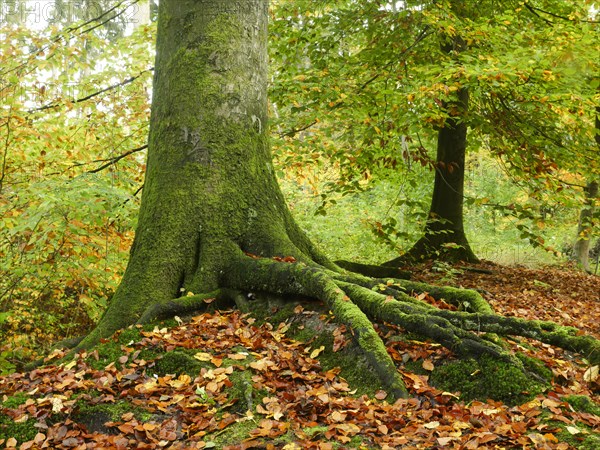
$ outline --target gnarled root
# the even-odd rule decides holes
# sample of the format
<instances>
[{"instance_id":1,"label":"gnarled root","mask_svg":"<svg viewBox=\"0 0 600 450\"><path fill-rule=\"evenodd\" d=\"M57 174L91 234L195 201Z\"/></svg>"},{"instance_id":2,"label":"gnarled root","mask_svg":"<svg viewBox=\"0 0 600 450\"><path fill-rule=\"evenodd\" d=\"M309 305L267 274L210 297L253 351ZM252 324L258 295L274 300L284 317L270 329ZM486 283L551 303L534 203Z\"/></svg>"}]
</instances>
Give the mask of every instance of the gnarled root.
<instances>
[{"instance_id":1,"label":"gnarled root","mask_svg":"<svg viewBox=\"0 0 600 450\"><path fill-rule=\"evenodd\" d=\"M209 293L190 295L151 304L144 312L137 323L142 324L148 323L158 319L199 312L205 310L209 304L218 309L233 305L238 303L238 296L243 294L239 291L228 289L219 289Z\"/></svg>"},{"instance_id":2,"label":"gnarled root","mask_svg":"<svg viewBox=\"0 0 600 450\"><path fill-rule=\"evenodd\" d=\"M533 321L496 315L486 301L475 291L452 288L437 287L400 280L371 279L356 275L341 274L319 266L300 263L286 263L268 259L256 259L241 257L230 268L222 281L231 288L275 293L279 295L299 295L323 300L333 313L337 321L352 330L359 345L382 380L385 387L396 397L406 396L406 390L384 345L372 326L372 322L386 322L398 325L410 332L432 340L444 346L462 358L494 358L511 364L524 370L522 362L517 357L483 333L507 336L511 335L531 338L581 353L592 362L598 361L600 354L600 341L588 336L578 336L576 329L562 326L549 322ZM408 295L406 291L427 292L434 297L443 298L466 311L442 310Z\"/></svg>"},{"instance_id":3,"label":"gnarled root","mask_svg":"<svg viewBox=\"0 0 600 450\"><path fill-rule=\"evenodd\" d=\"M228 285L237 289L246 289L283 294L301 295L322 300L330 309L338 322L347 326L353 333L359 347L382 381L383 385L394 398L404 398L408 396L408 392L401 377L397 371L394 363L371 322L364 313L343 291L328 274L326 270L301 263L284 263L266 259L254 259L247 257L242 257L231 266L223 281Z\"/></svg>"}]
</instances>

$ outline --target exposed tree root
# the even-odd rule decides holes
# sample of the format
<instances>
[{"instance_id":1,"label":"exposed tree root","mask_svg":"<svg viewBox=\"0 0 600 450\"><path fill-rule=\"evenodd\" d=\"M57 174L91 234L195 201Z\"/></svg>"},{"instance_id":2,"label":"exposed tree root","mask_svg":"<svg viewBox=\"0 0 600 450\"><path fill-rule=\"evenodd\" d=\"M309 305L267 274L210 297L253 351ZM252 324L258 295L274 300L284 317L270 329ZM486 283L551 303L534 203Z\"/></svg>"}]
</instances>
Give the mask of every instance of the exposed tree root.
<instances>
[{"instance_id":1,"label":"exposed tree root","mask_svg":"<svg viewBox=\"0 0 600 450\"><path fill-rule=\"evenodd\" d=\"M366 276L378 278L386 277L404 279L410 279L411 272L400 269L403 266L422 262L428 260L436 260L449 262L453 263L461 261L478 264L479 260L471 250L465 236L463 245L454 245L446 248L445 244L454 244L454 242L443 234L438 235L435 231L432 235L427 235L422 238L406 253L400 256L377 265L340 260L335 263L346 270ZM484 269L468 268L467 270L479 271L483 273L492 273Z\"/></svg>"},{"instance_id":2,"label":"exposed tree root","mask_svg":"<svg viewBox=\"0 0 600 450\"><path fill-rule=\"evenodd\" d=\"M138 324L178 314L182 315L205 310L209 304L213 307L220 308L236 305L244 310L251 310L252 306L247 297L249 293L266 293L281 297L300 296L323 301L333 314L337 322L345 325L351 332L367 360L382 381L382 385L393 398L407 397L408 392L398 371L383 342L373 326L373 322L384 322L396 324L407 331L435 341L462 358L491 358L508 363L525 372L524 364L501 344L497 336L520 336L534 339L580 353L594 364L600 362L600 341L588 336L578 335L578 330L548 322L534 321L496 315L488 303L476 291L446 287L439 287L399 279L371 278L352 273L343 272L330 265L325 267L305 257L291 260L250 257L239 250L226 256L228 263L221 273L219 289L206 293L189 295L152 304L139 317ZM458 311L442 310L408 294L425 292L456 306Z\"/></svg>"},{"instance_id":3,"label":"exposed tree root","mask_svg":"<svg viewBox=\"0 0 600 450\"><path fill-rule=\"evenodd\" d=\"M224 277L223 283L231 288L242 290L253 290L281 295L299 295L323 300L333 313L337 321L346 325L353 333L359 345L391 394L397 397L406 396L406 390L384 345L372 326L372 322L385 322L397 324L408 331L440 343L460 357L477 359L488 357L509 363L524 370L522 362L499 343L494 335L527 337L580 353L593 363L600 359L600 342L589 336L577 336L577 330L548 322L533 321L496 315L488 303L475 291L445 287L438 287L396 279L373 279L353 274L340 273L319 266L300 263L286 263L264 258L254 259L243 256L236 261ZM439 299L445 299L464 311L442 310L408 295L407 292L426 292Z\"/></svg>"},{"instance_id":4,"label":"exposed tree root","mask_svg":"<svg viewBox=\"0 0 600 450\"><path fill-rule=\"evenodd\" d=\"M386 321L400 326L408 331L430 339L441 344L461 357L471 357L477 359L483 355L487 355L513 363L518 364L517 360L498 345L488 341L473 333L464 330L452 324L449 320L435 315L436 309L432 309L429 305L423 306L412 303L405 303L363 287L343 282L337 283L369 317L377 321Z\"/></svg>"},{"instance_id":5,"label":"exposed tree root","mask_svg":"<svg viewBox=\"0 0 600 450\"><path fill-rule=\"evenodd\" d=\"M235 297L239 292L225 289L221 289L208 293L181 297L151 304L144 312L138 321L138 324L145 324L161 318L170 317L201 311L209 304L215 303L215 307L225 307L235 301Z\"/></svg>"},{"instance_id":6,"label":"exposed tree root","mask_svg":"<svg viewBox=\"0 0 600 450\"><path fill-rule=\"evenodd\" d=\"M334 274L334 278L339 281L344 281L371 289L375 289L381 293L392 296L397 300L409 303L415 303L421 305L428 305L407 294L407 292L420 294L426 293L437 299L443 299L450 304L454 305L460 310L484 313L493 313L493 309L477 291L444 286L435 286L424 283L414 282L406 280L389 278L390 279L374 279L354 274Z\"/></svg>"},{"instance_id":7,"label":"exposed tree root","mask_svg":"<svg viewBox=\"0 0 600 450\"><path fill-rule=\"evenodd\" d=\"M365 356L382 381L383 385L394 398L404 398L408 396L408 392L401 377L397 371L394 363L368 317L364 313L343 291L330 276L325 269L321 269L300 263L282 263L267 259L253 259L246 256L238 259L229 272L225 276L225 284L237 289L246 289L283 294L300 295L320 299L330 308L335 317L336 321L347 326L353 332L358 345L363 351Z\"/></svg>"},{"instance_id":8,"label":"exposed tree root","mask_svg":"<svg viewBox=\"0 0 600 450\"><path fill-rule=\"evenodd\" d=\"M528 320L491 314L476 314L443 310L437 310L433 313L439 317L443 317L455 325L465 330L480 332L486 332L504 336L518 336L535 339L541 342L579 353L583 356L593 365L600 364L600 341L588 335L582 335L578 329L572 327L562 326L552 322L533 320Z\"/></svg>"},{"instance_id":9,"label":"exposed tree root","mask_svg":"<svg viewBox=\"0 0 600 450\"><path fill-rule=\"evenodd\" d=\"M381 278L386 277L404 279L410 279L411 273L408 271L401 270L398 266L374 265L342 260L338 260L334 262L340 267L346 270L370 277Z\"/></svg>"}]
</instances>

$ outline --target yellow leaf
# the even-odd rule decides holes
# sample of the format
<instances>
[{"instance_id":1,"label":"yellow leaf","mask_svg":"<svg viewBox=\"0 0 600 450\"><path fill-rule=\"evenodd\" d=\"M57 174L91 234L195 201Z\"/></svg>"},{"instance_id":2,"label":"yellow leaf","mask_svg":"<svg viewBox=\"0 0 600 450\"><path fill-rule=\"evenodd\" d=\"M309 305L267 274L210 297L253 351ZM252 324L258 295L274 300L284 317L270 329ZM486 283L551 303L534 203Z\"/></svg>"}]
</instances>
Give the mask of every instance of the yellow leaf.
<instances>
[{"instance_id":1,"label":"yellow leaf","mask_svg":"<svg viewBox=\"0 0 600 450\"><path fill-rule=\"evenodd\" d=\"M180 389L190 384L192 380L190 376L186 374L182 374L175 380L170 380L166 383L170 386L176 389Z\"/></svg>"},{"instance_id":2,"label":"yellow leaf","mask_svg":"<svg viewBox=\"0 0 600 450\"><path fill-rule=\"evenodd\" d=\"M330 416L333 421L336 422L344 422L346 419L347 415L338 411L334 411Z\"/></svg>"},{"instance_id":3,"label":"yellow leaf","mask_svg":"<svg viewBox=\"0 0 600 450\"><path fill-rule=\"evenodd\" d=\"M194 358L200 361L205 362L209 362L214 357L209 353L203 352L199 352L194 355Z\"/></svg>"},{"instance_id":4,"label":"yellow leaf","mask_svg":"<svg viewBox=\"0 0 600 450\"><path fill-rule=\"evenodd\" d=\"M52 412L55 413L59 413L62 411L63 407L64 406L61 398L53 397L51 400L52 408Z\"/></svg>"},{"instance_id":5,"label":"yellow leaf","mask_svg":"<svg viewBox=\"0 0 600 450\"><path fill-rule=\"evenodd\" d=\"M311 358L316 358L323 350L324 352L325 347L323 346L322 346L317 349L313 350L310 355Z\"/></svg>"},{"instance_id":6,"label":"yellow leaf","mask_svg":"<svg viewBox=\"0 0 600 450\"><path fill-rule=\"evenodd\" d=\"M452 393L448 392L444 392L440 395L446 396L450 396L453 397L457 399L460 397Z\"/></svg>"},{"instance_id":7,"label":"yellow leaf","mask_svg":"<svg viewBox=\"0 0 600 450\"><path fill-rule=\"evenodd\" d=\"M289 443L291 444L287 444L281 449L284 450L300 450L301 448L301 447L294 443Z\"/></svg>"},{"instance_id":8,"label":"yellow leaf","mask_svg":"<svg viewBox=\"0 0 600 450\"><path fill-rule=\"evenodd\" d=\"M594 382L598 379L600 370L600 366L596 365L587 369L584 374L583 377L586 382Z\"/></svg>"},{"instance_id":9,"label":"yellow leaf","mask_svg":"<svg viewBox=\"0 0 600 450\"><path fill-rule=\"evenodd\" d=\"M66 365L65 366L65 370L69 370L75 366L76 365L76 361L74 360L72 361Z\"/></svg>"},{"instance_id":10,"label":"yellow leaf","mask_svg":"<svg viewBox=\"0 0 600 450\"><path fill-rule=\"evenodd\" d=\"M272 363L271 361L265 358L262 359L257 361L255 361L250 363L249 366L254 369L261 371L263 371L267 369L269 365L273 364Z\"/></svg>"},{"instance_id":11,"label":"yellow leaf","mask_svg":"<svg viewBox=\"0 0 600 450\"><path fill-rule=\"evenodd\" d=\"M438 444L443 447L447 447L450 443L451 441L455 440L455 437L438 437L437 440Z\"/></svg>"},{"instance_id":12,"label":"yellow leaf","mask_svg":"<svg viewBox=\"0 0 600 450\"><path fill-rule=\"evenodd\" d=\"M428 371L432 371L434 370L434 366L432 362L429 360L424 360L422 364L422 368Z\"/></svg>"}]
</instances>

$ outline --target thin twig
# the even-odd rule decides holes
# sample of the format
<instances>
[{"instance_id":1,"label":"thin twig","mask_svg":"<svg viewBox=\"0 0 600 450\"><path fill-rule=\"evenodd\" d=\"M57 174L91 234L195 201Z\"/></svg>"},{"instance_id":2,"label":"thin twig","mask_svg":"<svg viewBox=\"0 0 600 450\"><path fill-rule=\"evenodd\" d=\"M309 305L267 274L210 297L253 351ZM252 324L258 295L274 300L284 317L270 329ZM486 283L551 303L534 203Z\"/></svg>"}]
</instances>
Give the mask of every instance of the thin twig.
<instances>
[{"instance_id":1,"label":"thin twig","mask_svg":"<svg viewBox=\"0 0 600 450\"><path fill-rule=\"evenodd\" d=\"M11 104L9 111L8 117L5 126L6 124L7 131L4 148L2 166L2 172L0 176L0 194L3 189L3 184L6 174L7 158L8 150L10 143L10 136L11 132L10 123L12 111L12 106Z\"/></svg>"},{"instance_id":2,"label":"thin twig","mask_svg":"<svg viewBox=\"0 0 600 450\"><path fill-rule=\"evenodd\" d=\"M87 173L97 173L110 166L113 165L122 159L132 154L143 150L149 147L146 143L145 145L128 151L116 157L104 161L109 161L101 166L95 169L87 171Z\"/></svg>"}]
</instances>

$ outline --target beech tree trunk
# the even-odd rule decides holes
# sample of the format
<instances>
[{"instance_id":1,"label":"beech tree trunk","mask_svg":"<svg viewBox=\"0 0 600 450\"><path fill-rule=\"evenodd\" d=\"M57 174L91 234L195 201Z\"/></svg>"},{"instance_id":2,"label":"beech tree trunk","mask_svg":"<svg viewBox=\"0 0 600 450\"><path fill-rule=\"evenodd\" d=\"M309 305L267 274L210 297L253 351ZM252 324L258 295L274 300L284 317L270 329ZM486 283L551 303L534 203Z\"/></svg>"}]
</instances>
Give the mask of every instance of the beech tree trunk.
<instances>
[{"instance_id":1,"label":"beech tree trunk","mask_svg":"<svg viewBox=\"0 0 600 450\"><path fill-rule=\"evenodd\" d=\"M463 120L468 111L469 94L467 88L462 88L457 93L456 101L448 102L444 105L450 116L438 133L436 167L434 186L428 220L424 230L424 234L408 253L414 257L422 256L448 260L463 260L477 263L477 258L471 249L464 230L463 215L464 182L465 170L465 157L467 141L467 125Z\"/></svg>"},{"instance_id":2,"label":"beech tree trunk","mask_svg":"<svg viewBox=\"0 0 600 450\"><path fill-rule=\"evenodd\" d=\"M578 224L577 237L573 250L574 257L577 261L586 272L591 272L589 261L590 245L590 240L592 234L596 202L599 194L599 183L596 181L589 182L584 190L585 196L585 205L581 210ZM596 131L595 140L600 151L600 106L596 107L595 127Z\"/></svg>"},{"instance_id":3,"label":"beech tree trunk","mask_svg":"<svg viewBox=\"0 0 600 450\"><path fill-rule=\"evenodd\" d=\"M404 256L385 263L384 266L392 266L400 264L403 260L438 259L453 261L462 260L472 262L478 261L469 244L464 229L463 217L465 161L468 127L466 121L469 110L469 88L463 87L456 92L455 98L442 102L442 108L448 115L443 125L438 131L436 165L434 188L428 218L422 236ZM443 53L455 55L465 50L466 44L460 36L445 36L446 41L440 46ZM455 1L452 7L459 15L464 6L462 1Z\"/></svg>"},{"instance_id":4,"label":"beech tree trunk","mask_svg":"<svg viewBox=\"0 0 600 450\"><path fill-rule=\"evenodd\" d=\"M96 332L104 335L136 321L150 304L183 296L189 293L209 292L218 288L225 268L234 253L246 252L258 255L294 255L300 259L319 259L308 240L295 224L285 203L273 171L267 135L267 1L208 1L179 0L160 2L147 171L135 239L125 274Z\"/></svg>"},{"instance_id":5,"label":"beech tree trunk","mask_svg":"<svg viewBox=\"0 0 600 450\"><path fill-rule=\"evenodd\" d=\"M100 323L75 349L90 348L120 328L170 315L199 311L210 301L228 300L247 307L246 293L266 293L283 297L300 296L322 301L338 323L346 326L366 360L392 398L408 396L402 377L371 321L387 321L442 344L463 358L493 358L525 370L521 362L499 345L479 335L483 332L526 336L582 352L594 360L600 356L598 340L577 334L577 330L551 324L496 316L487 302L475 291L431 286L390 279L372 279L344 272L318 251L295 223L285 203L273 171L267 136L267 0L160 0L158 18L158 32L146 178L136 234L126 272ZM462 311L442 311L411 296L411 292L426 293L456 305Z\"/></svg>"},{"instance_id":6,"label":"beech tree trunk","mask_svg":"<svg viewBox=\"0 0 600 450\"><path fill-rule=\"evenodd\" d=\"M591 273L589 258L592 231L593 227L593 218L595 210L595 203L598 196L599 187L598 182L594 181L587 184L584 190L585 194L585 205L581 210L578 224L577 237L573 250L575 258L584 271Z\"/></svg>"}]
</instances>

